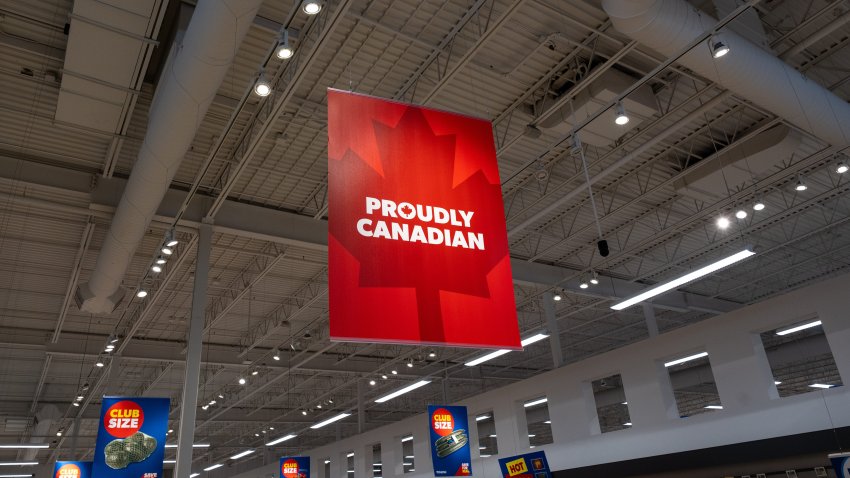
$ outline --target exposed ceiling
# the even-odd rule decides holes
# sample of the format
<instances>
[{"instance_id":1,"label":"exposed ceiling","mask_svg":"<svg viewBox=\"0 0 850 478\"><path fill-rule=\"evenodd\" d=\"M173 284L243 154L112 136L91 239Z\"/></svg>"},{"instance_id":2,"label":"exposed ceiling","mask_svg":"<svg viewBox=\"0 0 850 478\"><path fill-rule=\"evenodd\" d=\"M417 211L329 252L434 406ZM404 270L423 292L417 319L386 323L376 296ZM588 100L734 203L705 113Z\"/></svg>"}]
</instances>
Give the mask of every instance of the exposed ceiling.
<instances>
[{"instance_id":1,"label":"exposed ceiling","mask_svg":"<svg viewBox=\"0 0 850 478\"><path fill-rule=\"evenodd\" d=\"M305 16L297 2L265 0L173 179L167 200L170 214L155 216L122 281L129 297L110 315L82 313L73 299L78 286L89 281L121 193L145 138L149 111L167 56L185 30L194 7L189 1L100 2L108 11L92 12L84 0L0 1L0 408L0 442L50 442L50 449L31 454L40 461L91 457L101 395L169 396L172 401L171 428L177 432L200 209L211 211L222 220L213 237L199 404L195 442L211 444L194 452L197 463L209 463L293 430L300 436L273 449L275 453L295 453L358 432L355 418L316 431L307 428L320 418L357 406L358 386L366 398L366 429L422 412L425 403L453 401L552 369L553 359L547 340L474 368L462 365L481 352L467 349L404 346L333 343L328 340L327 259L321 237L303 232L323 229L326 218L326 88L333 87L480 116L493 121L512 258L527 277L517 277L515 288L521 330L526 334L545 328L548 293L562 296L554 305L562 353L568 363L647 338L647 311L638 306L617 313L609 308L615 299L754 244L756 257L689 285L650 308L660 333L848 271L850 264L850 182L834 170L843 148L778 115L614 29L600 2L580 0L328 0L319 16ZM850 11L844 1L762 0L728 24L845 101L850 97ZM195 198L176 229L181 242L164 271L152 281L148 269L183 198L196 182ZM597 113L633 84L636 92L623 103L634 114L628 129L612 128L614 110ZM292 30L297 56L285 62L268 58L282 25ZM384 405L370 400L424 375L435 382ZM263 66L277 92L263 100L251 94L252 83ZM733 12L723 0L691 2L718 18ZM612 254L600 258L594 206ZM570 143L570 129L585 120L581 152ZM100 61L124 51L107 78ZM814 360L795 367L796 374L816 373L820 362ZM581 290L578 283L596 271L602 284ZM269 233L268 219L281 218L285 233ZM0 462L23 458L23 452L0 450ZM112 334L120 339L113 354L101 353ZM142 285L151 292L144 301L129 295ZM721 214L733 220L725 231L714 224ZM581 158L586 158L594 202L590 197ZM749 212L743 220L732 217L739 207ZM92 52L101 41L112 47ZM244 458L260 463L262 453ZM753 212L756 199L767 207Z\"/></svg>"}]
</instances>

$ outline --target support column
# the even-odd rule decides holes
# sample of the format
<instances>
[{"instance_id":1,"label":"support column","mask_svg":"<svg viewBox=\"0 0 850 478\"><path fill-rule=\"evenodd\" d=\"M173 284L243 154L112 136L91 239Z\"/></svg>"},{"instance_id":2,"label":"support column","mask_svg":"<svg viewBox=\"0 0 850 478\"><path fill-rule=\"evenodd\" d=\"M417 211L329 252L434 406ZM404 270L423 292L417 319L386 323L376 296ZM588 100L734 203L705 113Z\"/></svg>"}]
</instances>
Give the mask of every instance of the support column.
<instances>
[{"instance_id":1,"label":"support column","mask_svg":"<svg viewBox=\"0 0 850 478\"><path fill-rule=\"evenodd\" d=\"M654 310L652 303L644 302L640 305L642 305L648 332L650 338L656 337L659 333L657 322Z\"/></svg>"},{"instance_id":2,"label":"support column","mask_svg":"<svg viewBox=\"0 0 850 478\"><path fill-rule=\"evenodd\" d=\"M554 300L553 292L549 291L544 293L542 297L544 314L545 314L546 324L549 334L549 341L553 359L553 368L560 368L563 364L563 353L560 338L560 334L555 313Z\"/></svg>"},{"instance_id":3,"label":"support column","mask_svg":"<svg viewBox=\"0 0 850 478\"><path fill-rule=\"evenodd\" d=\"M178 436L177 458L174 474L174 478L188 478L191 473L193 446L198 395L203 333L207 298L207 285L212 235L212 219L205 218L199 228L199 238L196 257L196 267L193 288L192 309L186 355L185 373L180 413L180 424Z\"/></svg>"},{"instance_id":4,"label":"support column","mask_svg":"<svg viewBox=\"0 0 850 478\"><path fill-rule=\"evenodd\" d=\"M358 433L363 433L365 429L365 420L364 379L357 380L357 411L358 429Z\"/></svg>"}]
</instances>

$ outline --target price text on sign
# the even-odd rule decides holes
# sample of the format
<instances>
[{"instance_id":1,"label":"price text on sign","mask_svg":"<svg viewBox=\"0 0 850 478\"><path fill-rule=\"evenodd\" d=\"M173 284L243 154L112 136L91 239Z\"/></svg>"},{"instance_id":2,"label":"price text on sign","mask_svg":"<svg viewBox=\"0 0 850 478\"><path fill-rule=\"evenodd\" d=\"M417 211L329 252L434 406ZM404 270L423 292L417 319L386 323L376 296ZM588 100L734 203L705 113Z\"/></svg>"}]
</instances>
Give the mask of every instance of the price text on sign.
<instances>
[{"instance_id":1,"label":"price text on sign","mask_svg":"<svg viewBox=\"0 0 850 478\"><path fill-rule=\"evenodd\" d=\"M528 469L525 460L522 458L509 462L506 465L510 476L515 476L519 474L528 472Z\"/></svg>"},{"instance_id":2,"label":"price text on sign","mask_svg":"<svg viewBox=\"0 0 850 478\"><path fill-rule=\"evenodd\" d=\"M452 433L455 427L454 419L451 413L444 408L438 408L432 415L432 427L435 432L436 433L441 436L446 436Z\"/></svg>"},{"instance_id":3,"label":"price text on sign","mask_svg":"<svg viewBox=\"0 0 850 478\"><path fill-rule=\"evenodd\" d=\"M111 435L118 438L126 438L139 431L144 422L144 413L141 407L133 401L125 400L116 403L109 408L104 417L104 429Z\"/></svg>"}]
</instances>

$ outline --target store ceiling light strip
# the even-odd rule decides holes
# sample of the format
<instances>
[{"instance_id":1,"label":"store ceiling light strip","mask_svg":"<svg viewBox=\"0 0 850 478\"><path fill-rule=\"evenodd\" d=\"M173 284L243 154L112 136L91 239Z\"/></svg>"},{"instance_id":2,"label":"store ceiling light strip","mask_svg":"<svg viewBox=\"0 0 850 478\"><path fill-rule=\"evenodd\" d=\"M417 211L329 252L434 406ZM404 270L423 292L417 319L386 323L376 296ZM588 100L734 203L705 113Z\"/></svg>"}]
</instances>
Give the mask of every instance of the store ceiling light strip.
<instances>
[{"instance_id":1,"label":"store ceiling light strip","mask_svg":"<svg viewBox=\"0 0 850 478\"><path fill-rule=\"evenodd\" d=\"M703 352L688 356L671 361L664 364L665 367L669 367L677 365L704 357L708 356L708 352Z\"/></svg>"},{"instance_id":2,"label":"store ceiling light strip","mask_svg":"<svg viewBox=\"0 0 850 478\"><path fill-rule=\"evenodd\" d=\"M255 450L251 449L238 453L230 457L231 460L236 460L251 454L255 452Z\"/></svg>"},{"instance_id":3,"label":"store ceiling light strip","mask_svg":"<svg viewBox=\"0 0 850 478\"><path fill-rule=\"evenodd\" d=\"M204 471L210 471L221 467L224 466L223 464L219 463L220 464L215 464L210 466L206 468L204 468Z\"/></svg>"},{"instance_id":4,"label":"store ceiling light strip","mask_svg":"<svg viewBox=\"0 0 850 478\"><path fill-rule=\"evenodd\" d=\"M45 449L49 448L49 444L0 444L0 449Z\"/></svg>"},{"instance_id":5,"label":"store ceiling light strip","mask_svg":"<svg viewBox=\"0 0 850 478\"><path fill-rule=\"evenodd\" d=\"M549 400L545 397L542 398L538 399L525 403L523 407L527 408L531 407L545 403Z\"/></svg>"},{"instance_id":6,"label":"store ceiling light strip","mask_svg":"<svg viewBox=\"0 0 850 478\"><path fill-rule=\"evenodd\" d=\"M392 399L424 386L432 382L429 380L421 380L383 396L373 401L376 403L384 403Z\"/></svg>"},{"instance_id":7,"label":"store ceiling light strip","mask_svg":"<svg viewBox=\"0 0 850 478\"><path fill-rule=\"evenodd\" d=\"M266 443L266 446L272 446L278 444L296 437L297 435L293 434L289 434L282 437L276 439L268 443Z\"/></svg>"},{"instance_id":8,"label":"store ceiling light strip","mask_svg":"<svg viewBox=\"0 0 850 478\"><path fill-rule=\"evenodd\" d=\"M490 415L480 415L475 418L476 421L482 421L491 418Z\"/></svg>"},{"instance_id":9,"label":"store ceiling light strip","mask_svg":"<svg viewBox=\"0 0 850 478\"><path fill-rule=\"evenodd\" d=\"M465 363L465 365L470 367L475 366L511 352L511 350L505 349L500 349L475 359L469 362ZM544 333L538 333L520 341L523 347L524 347L542 340L550 336Z\"/></svg>"},{"instance_id":10,"label":"store ceiling light strip","mask_svg":"<svg viewBox=\"0 0 850 478\"><path fill-rule=\"evenodd\" d=\"M0 474L0 478L29 478L33 477L33 474Z\"/></svg>"},{"instance_id":11,"label":"store ceiling light strip","mask_svg":"<svg viewBox=\"0 0 850 478\"><path fill-rule=\"evenodd\" d=\"M318 429L335 422L343 419L351 415L350 413L342 413L331 418L321 422L315 424L310 427L312 429Z\"/></svg>"},{"instance_id":12,"label":"store ceiling light strip","mask_svg":"<svg viewBox=\"0 0 850 478\"><path fill-rule=\"evenodd\" d=\"M210 443L196 443L191 446L194 448L205 448L210 447ZM166 443L165 448L177 448L178 444L167 444Z\"/></svg>"},{"instance_id":13,"label":"store ceiling light strip","mask_svg":"<svg viewBox=\"0 0 850 478\"><path fill-rule=\"evenodd\" d=\"M783 336L814 327L822 325L822 323L819 319L815 321L799 325L785 329L776 331L776 335Z\"/></svg>"},{"instance_id":14,"label":"store ceiling light strip","mask_svg":"<svg viewBox=\"0 0 850 478\"><path fill-rule=\"evenodd\" d=\"M622 310L633 305L643 302L651 298L678 287L693 281L704 276L729 266L756 254L748 249L745 249L737 253L719 260L713 263L667 282L655 286L637 295L611 306L615 310Z\"/></svg>"},{"instance_id":15,"label":"store ceiling light strip","mask_svg":"<svg viewBox=\"0 0 850 478\"><path fill-rule=\"evenodd\" d=\"M38 465L38 462L0 462L0 466L34 466Z\"/></svg>"}]
</instances>

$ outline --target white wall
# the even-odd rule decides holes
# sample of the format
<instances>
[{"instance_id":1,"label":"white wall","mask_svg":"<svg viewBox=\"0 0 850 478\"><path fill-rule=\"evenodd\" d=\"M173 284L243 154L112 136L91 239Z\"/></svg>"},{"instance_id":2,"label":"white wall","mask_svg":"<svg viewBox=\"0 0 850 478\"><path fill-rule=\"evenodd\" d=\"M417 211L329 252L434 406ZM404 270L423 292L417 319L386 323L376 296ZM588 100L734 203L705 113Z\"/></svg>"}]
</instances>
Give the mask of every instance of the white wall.
<instances>
[{"instance_id":1,"label":"white wall","mask_svg":"<svg viewBox=\"0 0 850 478\"><path fill-rule=\"evenodd\" d=\"M468 407L472 424L476 415L493 410L495 414L500 455L479 459L477 429L470 424L474 476L499 477L497 458L529 452L523 402L544 395L548 397L554 443L536 448L545 450L552 469L557 470L651 456L846 426L850 425L850 387L842 387L779 399L758 333L816 316L821 320L843 382L850 382L850 285L849 274L581 361L457 403ZM313 476L323 478L353 478L344 467L346 452L356 451L356 478L371 478L371 445L381 442L384 477L400 475L400 438L413 433L416 471L402 476L413 478L433 476L428 443L429 421L425 413L304 453L312 457ZM707 350L724 410L678 419L663 361L695 351ZM584 383L616 373L621 374L633 424L632 428L598 435L591 395L582 392ZM278 473L275 463L236 476L240 478L267 478ZM331 477L325 477L323 459L332 458Z\"/></svg>"}]
</instances>

